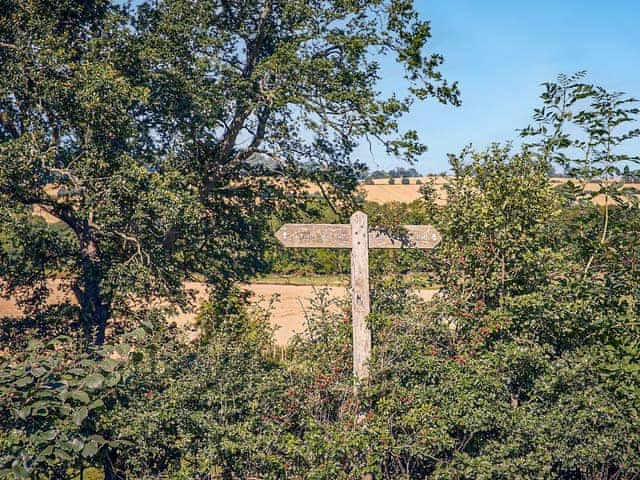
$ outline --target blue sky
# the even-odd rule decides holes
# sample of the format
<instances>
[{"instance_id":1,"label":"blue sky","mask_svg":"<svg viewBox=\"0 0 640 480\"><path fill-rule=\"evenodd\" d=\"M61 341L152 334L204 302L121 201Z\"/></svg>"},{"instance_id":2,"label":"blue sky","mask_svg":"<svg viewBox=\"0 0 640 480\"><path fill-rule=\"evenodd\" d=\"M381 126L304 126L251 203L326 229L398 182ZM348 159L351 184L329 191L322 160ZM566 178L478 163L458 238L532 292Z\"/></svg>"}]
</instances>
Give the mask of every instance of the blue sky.
<instances>
[{"instance_id":1,"label":"blue sky","mask_svg":"<svg viewBox=\"0 0 640 480\"><path fill-rule=\"evenodd\" d=\"M496 141L506 141L517 137L515 130L529 124L533 108L539 105L540 83L554 79L559 74L587 70L589 82L640 97L640 0L526 0L520 1L490 0L445 0L435 1L415 0L422 15L433 23L430 50L444 55L445 63L442 70L448 80L459 80L463 103L462 107L443 106L432 100L419 104L402 121L402 127L416 129L430 149L415 166L421 173L438 173L448 168L446 153L459 151L469 142L480 149ZM386 155L382 149L375 148L372 156L367 147L358 149L358 158L364 161L373 169L407 166L404 162ZM383 92L392 92L400 82L401 72L389 61L385 66L387 73L380 86Z\"/></svg>"}]
</instances>

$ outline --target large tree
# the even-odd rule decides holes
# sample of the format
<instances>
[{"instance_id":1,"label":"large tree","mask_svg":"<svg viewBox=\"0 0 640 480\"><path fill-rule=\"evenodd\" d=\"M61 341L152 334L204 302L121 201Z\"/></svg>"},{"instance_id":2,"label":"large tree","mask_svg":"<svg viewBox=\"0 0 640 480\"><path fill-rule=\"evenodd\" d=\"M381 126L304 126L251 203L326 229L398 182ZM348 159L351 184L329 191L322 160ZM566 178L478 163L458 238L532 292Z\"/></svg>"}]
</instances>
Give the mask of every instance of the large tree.
<instances>
[{"instance_id":1,"label":"large tree","mask_svg":"<svg viewBox=\"0 0 640 480\"><path fill-rule=\"evenodd\" d=\"M410 0L349 1L345 0L162 1L142 3L134 14L108 1L1 0L0 9L0 60L4 69L0 84L0 284L3 294L17 296L36 311L47 295L46 277L60 272L79 302L79 319L91 342L103 343L109 318L134 315L136 304L160 297L172 304L188 304L182 281L202 277L218 293L260 269L268 217L302 203L306 181L313 181L334 205L347 204L361 165L352 158L355 146L362 141L381 142L391 153L412 160L425 150L414 131L399 133L398 120L414 101L434 97L443 102L459 103L456 85L448 85L438 70L443 57L425 52L430 35L430 23L419 18ZM376 90L386 58L403 66L407 95L385 97ZM65 227L56 229L32 219L34 207Z\"/></svg>"}]
</instances>

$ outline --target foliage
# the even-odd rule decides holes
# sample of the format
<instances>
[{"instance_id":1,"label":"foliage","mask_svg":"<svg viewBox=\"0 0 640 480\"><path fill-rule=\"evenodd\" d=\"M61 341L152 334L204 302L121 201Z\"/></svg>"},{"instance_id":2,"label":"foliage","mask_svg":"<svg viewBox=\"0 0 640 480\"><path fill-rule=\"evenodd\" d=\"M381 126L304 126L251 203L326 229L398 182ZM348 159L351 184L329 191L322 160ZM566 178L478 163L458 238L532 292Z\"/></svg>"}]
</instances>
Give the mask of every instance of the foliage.
<instances>
[{"instance_id":1,"label":"foliage","mask_svg":"<svg viewBox=\"0 0 640 480\"><path fill-rule=\"evenodd\" d=\"M437 221L444 240L438 252L439 268L442 284L447 284L447 293L471 307L479 302L492 308L500 305L506 294L522 294L533 291L548 280L550 263L558 254L559 231L552 221L561 213L561 202L548 181L546 160L535 157L527 150L513 154L509 146L494 145L486 152L463 151L461 155L450 157L455 176L445 188L448 206L443 209ZM423 188L424 193L431 195L427 200L435 208L434 189Z\"/></svg>"},{"instance_id":2,"label":"foliage","mask_svg":"<svg viewBox=\"0 0 640 480\"><path fill-rule=\"evenodd\" d=\"M110 436L99 424L100 416L108 409L119 388L125 385L132 346L126 342L115 346L105 346L88 354L77 354L69 338L57 337L46 342L32 340L24 350L10 358L0 356L0 478L36 478L43 475L49 478L67 478L90 465L105 465L110 449L120 448L127 443L117 436Z\"/></svg>"},{"instance_id":3,"label":"foliage","mask_svg":"<svg viewBox=\"0 0 640 480\"><path fill-rule=\"evenodd\" d=\"M357 202L351 195L362 167L350 157L358 140L379 139L389 151L412 160L424 150L413 131L400 136L397 121L414 100L434 96L444 102L458 103L456 86L447 84L437 70L443 58L423 52L431 32L408 0L215 2L174 0L142 3L136 14L107 2L4 1L0 3L0 58L6 71L0 83L0 280L3 294L16 296L31 315L22 330L4 329L0 364L0 478L73 477L86 466L103 468L106 478L278 478L349 479L369 473L377 478L488 479L612 479L640 477L640 214L636 203L616 180L637 157L624 152L627 142L640 134L631 124L639 113L632 98L584 83L582 73L547 84L523 148L495 145L482 152L467 149L450 160L455 177L446 186L447 206L438 208L433 183L421 185L425 200L409 205L364 205L374 227L401 235L401 223L434 223L445 237L441 248L427 257L422 252L372 252L373 311L369 319L374 338L370 380L354 393L351 364L349 304L320 293L307 315L307 332L293 340L287 362L275 362L267 310L250 310L236 283L271 264L280 272L311 262L311 269L347 269L347 257L331 251L286 257L265 239L271 228L288 219L344 220ZM182 282L197 275L207 281L212 294L197 316L202 336L188 343L176 328L145 322L148 336L136 341L137 330L111 347L103 343L112 319L156 319L145 303L162 299L172 307L190 303ZM410 92L406 98L382 98L374 88L381 75L379 53L392 55L403 65ZM79 303L55 317L41 307L47 292L46 278L62 273ZM423 304L399 274L421 268L443 287L434 300ZM83 337L28 341L27 335L48 335L41 325L54 318L49 327L84 332ZM563 190L551 187L547 176L555 163L575 177ZM34 207L60 220L55 227L33 218ZM323 202L304 197L307 182L317 183ZM585 190L589 180L600 181L597 191ZM604 196L602 208L589 201Z\"/></svg>"},{"instance_id":4,"label":"foliage","mask_svg":"<svg viewBox=\"0 0 640 480\"><path fill-rule=\"evenodd\" d=\"M634 126L640 111L637 100L620 92L611 92L602 87L583 82L585 71L570 76L560 75L557 82L547 82L543 84L545 91L541 96L543 106L535 110L533 119L537 123L522 130L521 135L526 138L533 137L534 141L531 146L536 147L540 155L547 161L559 164L572 177L581 182L600 180L600 188L588 191L576 186L574 192L587 201L604 194L606 208L609 199L620 201L628 191L624 187L624 182L618 181L625 172L630 173L629 164L640 163L640 156L627 153L624 146L634 139L640 137L640 129ZM635 197L627 195L627 200L634 201Z\"/></svg>"},{"instance_id":5,"label":"foliage","mask_svg":"<svg viewBox=\"0 0 640 480\"><path fill-rule=\"evenodd\" d=\"M563 197L543 180L548 170L537 155L496 147L484 153L467 153L472 163L456 165L458 175L448 187L449 207L430 213L443 233L470 231L467 241L445 243L440 255L465 260L446 264L439 254L434 267L444 285L440 296L425 305L409 294L410 287L398 278L374 282L372 325L374 337L371 380L356 398L352 391L349 305L331 300L322 292L307 313L307 333L293 340L288 363L275 363L263 354L269 347L264 314L242 313L225 322L225 313L205 308L202 316L220 316L207 322L213 326L207 343L186 346L165 337L152 341L158 355L147 357L118 407L109 412L104 422L136 445L121 450L119 469L137 477L152 478L163 472L173 478L254 476L258 478L354 478L370 472L377 478L544 478L573 479L632 478L639 474L640 359L630 340L638 338L638 210L614 207L611 212L611 248L593 261L587 276L579 275L590 255L585 233L599 228L602 212L599 208L565 207ZM494 207L513 195L499 179L505 174L525 201L514 200L497 219ZM476 249L493 241L498 255L485 255ZM452 214L470 208L469 215Z\"/></svg>"},{"instance_id":6,"label":"foliage","mask_svg":"<svg viewBox=\"0 0 640 480\"><path fill-rule=\"evenodd\" d=\"M200 314L206 324L210 326L207 342L184 344L174 331L158 331L148 343L144 360L130 379L127 390L122 393L117 404L103 421L104 427L130 440L130 447L121 450L116 462L120 472L127 472L135 478L152 478L169 473L174 478L202 478L206 475L221 475L225 478L248 476L252 472L268 472L276 479L281 468L277 456L282 445L275 440L287 431L274 420L290 416L289 408L283 400L289 387L285 371L262 355L271 348L271 330L263 313L238 312L238 316L225 317L207 307Z\"/></svg>"},{"instance_id":7,"label":"foliage","mask_svg":"<svg viewBox=\"0 0 640 480\"><path fill-rule=\"evenodd\" d=\"M40 306L45 298L47 273L63 267L79 307L79 319L87 344L102 344L111 319L131 317L140 306L161 299L174 306L189 307L189 298L183 288L184 279L205 279L221 299L232 285L264 268L264 245L271 216L287 217L304 203L307 182L317 183L322 195L338 209L349 208L362 165L350 158L359 140L380 141L390 153L412 160L425 150L414 131L399 133L398 121L414 101L434 97L441 102L459 104L457 86L446 82L439 71L442 56L425 51L431 34L429 22L420 18L410 2L399 0L356 2L339 0L234 2L170 0L140 3L135 13L111 1L60 2L4 0L0 5L0 60L3 66L0 95L0 238L12 238L11 261L4 261L10 252L1 252L0 283L4 296L24 292L20 298L26 307ZM383 56L392 56L404 69L407 95L384 98L377 90ZM71 236L29 224L24 238L17 227L33 207L60 221Z\"/></svg>"}]
</instances>

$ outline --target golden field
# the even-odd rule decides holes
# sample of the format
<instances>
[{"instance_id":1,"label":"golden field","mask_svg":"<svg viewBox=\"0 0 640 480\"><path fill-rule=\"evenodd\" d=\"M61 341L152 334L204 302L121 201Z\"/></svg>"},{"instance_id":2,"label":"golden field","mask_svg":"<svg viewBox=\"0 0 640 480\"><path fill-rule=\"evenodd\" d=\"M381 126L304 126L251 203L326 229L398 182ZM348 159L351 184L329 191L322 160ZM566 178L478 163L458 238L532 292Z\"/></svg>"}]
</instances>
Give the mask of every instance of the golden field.
<instances>
[{"instance_id":1,"label":"golden field","mask_svg":"<svg viewBox=\"0 0 640 480\"><path fill-rule=\"evenodd\" d=\"M401 185L401 179L395 178L395 185L390 185L387 179L378 179L374 180L374 185L361 184L360 190L367 200L373 202L382 204L391 202L410 203L421 198L420 189L422 185L415 183L419 180L424 184L428 184L433 181L438 197L437 203L442 205L446 203L446 192L443 187L450 179L449 177L439 176L431 177L410 177L408 185ZM561 178L553 178L549 180L552 185L557 186L567 182L569 179ZM587 183L585 187L587 191L594 191L599 189L600 185L596 183ZM593 201L597 204L602 205L606 202L604 196L597 196ZM625 186L640 190L640 183L630 183Z\"/></svg>"},{"instance_id":2,"label":"golden field","mask_svg":"<svg viewBox=\"0 0 640 480\"><path fill-rule=\"evenodd\" d=\"M349 294L346 285L324 287L320 286L267 283L251 283L242 286L252 293L252 301L266 307L271 298L275 297L270 323L275 327L275 342L279 345L286 345L295 333L302 333L305 329L305 313L310 307L311 299L317 295L319 290L327 287L332 298L341 298ZM197 336L197 329L195 324L196 312L184 312L169 317L168 322L174 322L180 327L184 328L192 338ZM49 303L53 305L68 301L74 304L75 300L68 292L61 289L59 282L52 280L47 283L50 290ZM13 300L0 298L0 325L3 317L21 317L23 313ZM205 292L206 288L204 284L195 282L188 282L185 286L195 293L196 304L200 303L206 296ZM428 300L435 294L436 290L424 289L417 292L423 299Z\"/></svg>"}]
</instances>

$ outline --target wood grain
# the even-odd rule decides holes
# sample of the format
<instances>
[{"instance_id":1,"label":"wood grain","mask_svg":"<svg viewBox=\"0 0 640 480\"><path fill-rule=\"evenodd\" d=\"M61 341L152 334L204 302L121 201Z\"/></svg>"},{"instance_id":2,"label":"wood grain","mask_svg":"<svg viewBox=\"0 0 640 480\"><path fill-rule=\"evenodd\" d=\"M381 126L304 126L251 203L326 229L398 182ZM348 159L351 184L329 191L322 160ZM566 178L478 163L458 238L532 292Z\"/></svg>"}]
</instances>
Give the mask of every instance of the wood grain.
<instances>
[{"instance_id":1,"label":"wood grain","mask_svg":"<svg viewBox=\"0 0 640 480\"><path fill-rule=\"evenodd\" d=\"M342 224L284 224L276 233L276 237L285 247L296 248L351 248L352 244L351 239L351 226Z\"/></svg>"},{"instance_id":2,"label":"wood grain","mask_svg":"<svg viewBox=\"0 0 640 480\"><path fill-rule=\"evenodd\" d=\"M367 318L370 312L368 254L368 234L367 215L361 212L356 212L351 217L352 245L351 255L352 301L353 347L353 373L359 383L369 377L368 363L371 350L371 333L367 325Z\"/></svg>"},{"instance_id":3,"label":"wood grain","mask_svg":"<svg viewBox=\"0 0 640 480\"><path fill-rule=\"evenodd\" d=\"M276 233L276 237L283 246L293 248L351 248L352 225L336 224L284 224ZM404 225L399 233L394 235L378 230L373 230L368 233L368 240L369 248L384 249L399 249L408 248L429 250L435 248L441 241L441 234L431 225Z\"/></svg>"}]
</instances>

